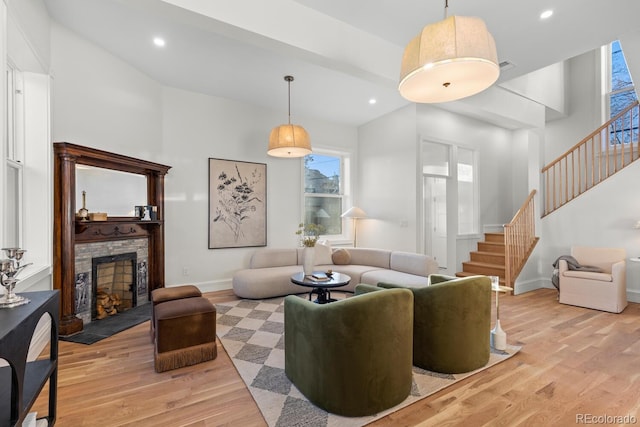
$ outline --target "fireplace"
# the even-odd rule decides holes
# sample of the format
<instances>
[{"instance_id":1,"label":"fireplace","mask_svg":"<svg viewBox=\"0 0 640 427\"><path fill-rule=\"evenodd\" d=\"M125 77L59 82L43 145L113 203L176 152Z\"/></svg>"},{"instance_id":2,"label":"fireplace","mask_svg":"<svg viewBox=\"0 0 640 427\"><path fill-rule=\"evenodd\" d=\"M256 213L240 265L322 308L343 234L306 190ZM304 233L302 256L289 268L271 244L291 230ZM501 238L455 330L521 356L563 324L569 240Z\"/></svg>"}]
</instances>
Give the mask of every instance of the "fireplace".
<instances>
[{"instance_id":1,"label":"fireplace","mask_svg":"<svg viewBox=\"0 0 640 427\"><path fill-rule=\"evenodd\" d=\"M136 275L137 265L135 252L117 255L92 258L92 310L91 321L100 320L135 307L137 303L137 280Z\"/></svg>"},{"instance_id":2,"label":"fireplace","mask_svg":"<svg viewBox=\"0 0 640 427\"><path fill-rule=\"evenodd\" d=\"M102 319L131 308L149 303L148 289L148 239L143 238L75 244L75 269L76 273L75 282L75 312L85 325L90 322ZM115 305L109 302L115 299ZM104 310L98 309L100 305Z\"/></svg>"},{"instance_id":3,"label":"fireplace","mask_svg":"<svg viewBox=\"0 0 640 427\"><path fill-rule=\"evenodd\" d=\"M53 287L61 292L59 335L70 335L81 331L84 325L92 320L92 258L131 252L137 252L137 306L148 303L150 291L164 286L164 177L170 168L169 166L65 142L53 143L54 153L53 171L54 175L54 210ZM152 205L157 207L157 218L143 221L135 216L113 216L108 214L106 219L82 221L76 218L77 209L75 205L76 183L75 168L79 165L84 165L146 176L146 200L141 200L139 205ZM126 247L132 242L141 242L136 249Z\"/></svg>"}]
</instances>

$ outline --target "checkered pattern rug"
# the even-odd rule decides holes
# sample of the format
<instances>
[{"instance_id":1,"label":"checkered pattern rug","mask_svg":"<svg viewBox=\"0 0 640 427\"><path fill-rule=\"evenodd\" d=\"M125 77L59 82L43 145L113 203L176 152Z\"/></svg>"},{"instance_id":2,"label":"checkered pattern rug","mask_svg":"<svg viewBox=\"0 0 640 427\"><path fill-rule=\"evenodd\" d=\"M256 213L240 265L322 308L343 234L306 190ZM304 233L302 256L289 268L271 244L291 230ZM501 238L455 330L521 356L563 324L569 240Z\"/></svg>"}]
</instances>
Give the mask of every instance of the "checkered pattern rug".
<instances>
[{"instance_id":1,"label":"checkered pattern rug","mask_svg":"<svg viewBox=\"0 0 640 427\"><path fill-rule=\"evenodd\" d=\"M309 402L286 377L284 369L284 297L262 300L240 300L216 305L217 313L217 334L239 373L250 391L269 426L283 427L288 426L341 426L361 426L421 399L512 356L521 349L516 346L509 346L505 352L492 349L489 363L483 368L469 373L452 375L435 373L414 367L414 380L411 393L401 404L373 416L350 418L328 413ZM331 292L336 296L340 298L339 292Z\"/></svg>"}]
</instances>

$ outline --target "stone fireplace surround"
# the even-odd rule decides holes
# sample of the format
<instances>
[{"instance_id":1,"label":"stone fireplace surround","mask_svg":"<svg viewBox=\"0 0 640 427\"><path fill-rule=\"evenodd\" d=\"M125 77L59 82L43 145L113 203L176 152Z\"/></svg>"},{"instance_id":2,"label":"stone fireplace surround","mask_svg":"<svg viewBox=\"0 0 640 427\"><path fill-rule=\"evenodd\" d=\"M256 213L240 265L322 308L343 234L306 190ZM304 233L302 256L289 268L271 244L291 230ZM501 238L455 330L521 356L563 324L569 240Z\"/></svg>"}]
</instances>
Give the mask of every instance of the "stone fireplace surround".
<instances>
[{"instance_id":1,"label":"stone fireplace surround","mask_svg":"<svg viewBox=\"0 0 640 427\"><path fill-rule=\"evenodd\" d=\"M93 278L93 259L97 258L134 253L136 266L136 305L141 305L149 303L146 271L148 263L148 239L143 238L139 239L119 240L75 244L75 255L76 289L74 303L76 316L82 319L84 325L95 320L95 300Z\"/></svg>"}]
</instances>

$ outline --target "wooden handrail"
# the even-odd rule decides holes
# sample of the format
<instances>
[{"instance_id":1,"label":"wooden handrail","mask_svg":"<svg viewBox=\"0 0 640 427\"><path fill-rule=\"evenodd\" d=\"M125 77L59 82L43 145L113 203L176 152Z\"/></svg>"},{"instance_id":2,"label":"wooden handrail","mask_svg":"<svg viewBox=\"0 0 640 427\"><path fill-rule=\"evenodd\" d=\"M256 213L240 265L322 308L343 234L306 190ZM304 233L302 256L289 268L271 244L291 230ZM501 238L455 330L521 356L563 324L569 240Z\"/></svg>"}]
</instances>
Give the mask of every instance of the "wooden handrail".
<instances>
[{"instance_id":1,"label":"wooden handrail","mask_svg":"<svg viewBox=\"0 0 640 427\"><path fill-rule=\"evenodd\" d=\"M640 107L637 100L622 111L547 165L541 171L545 188L544 211L542 216L546 216L628 165L640 157L640 151L637 147L638 141L638 132L640 128Z\"/></svg>"},{"instance_id":2,"label":"wooden handrail","mask_svg":"<svg viewBox=\"0 0 640 427\"><path fill-rule=\"evenodd\" d=\"M539 239L535 235L535 218L534 197L536 190L534 189L520 208L516 213L510 223L504 226L505 246L505 286L513 287L515 281L536 244Z\"/></svg>"}]
</instances>

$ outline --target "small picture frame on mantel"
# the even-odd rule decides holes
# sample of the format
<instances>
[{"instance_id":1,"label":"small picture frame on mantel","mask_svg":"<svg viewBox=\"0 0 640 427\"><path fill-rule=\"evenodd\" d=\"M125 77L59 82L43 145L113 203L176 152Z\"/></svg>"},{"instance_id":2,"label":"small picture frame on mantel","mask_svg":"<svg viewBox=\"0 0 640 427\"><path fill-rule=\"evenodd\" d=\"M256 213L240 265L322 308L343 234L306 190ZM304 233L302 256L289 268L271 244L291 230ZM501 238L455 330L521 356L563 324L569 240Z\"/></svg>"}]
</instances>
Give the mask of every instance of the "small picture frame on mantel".
<instances>
[{"instance_id":1,"label":"small picture frame on mantel","mask_svg":"<svg viewBox=\"0 0 640 427\"><path fill-rule=\"evenodd\" d=\"M135 216L141 220L146 221L157 220L157 206L151 205L136 205L135 208Z\"/></svg>"}]
</instances>

